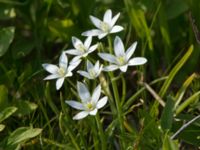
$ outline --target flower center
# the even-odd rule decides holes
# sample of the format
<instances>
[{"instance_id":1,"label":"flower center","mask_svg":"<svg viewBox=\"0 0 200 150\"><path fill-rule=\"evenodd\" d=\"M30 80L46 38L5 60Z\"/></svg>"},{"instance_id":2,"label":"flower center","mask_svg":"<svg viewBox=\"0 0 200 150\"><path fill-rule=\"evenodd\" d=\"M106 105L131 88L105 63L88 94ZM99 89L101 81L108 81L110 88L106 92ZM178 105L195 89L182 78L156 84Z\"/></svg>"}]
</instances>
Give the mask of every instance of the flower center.
<instances>
[{"instance_id":1,"label":"flower center","mask_svg":"<svg viewBox=\"0 0 200 150\"><path fill-rule=\"evenodd\" d=\"M94 69L91 69L88 71L90 76L93 78L97 77L96 76L96 71L95 73Z\"/></svg>"},{"instance_id":2,"label":"flower center","mask_svg":"<svg viewBox=\"0 0 200 150\"><path fill-rule=\"evenodd\" d=\"M102 21L100 26L102 31L107 32L111 31L110 30L110 27L108 23L104 22L103 23Z\"/></svg>"},{"instance_id":3,"label":"flower center","mask_svg":"<svg viewBox=\"0 0 200 150\"><path fill-rule=\"evenodd\" d=\"M80 50L82 52L86 52L87 51L86 47L82 44L80 44L77 46L78 50Z\"/></svg>"},{"instance_id":4,"label":"flower center","mask_svg":"<svg viewBox=\"0 0 200 150\"><path fill-rule=\"evenodd\" d=\"M124 65L126 62L126 60L124 56L119 56L118 58L117 56L117 61L119 65Z\"/></svg>"},{"instance_id":5,"label":"flower center","mask_svg":"<svg viewBox=\"0 0 200 150\"><path fill-rule=\"evenodd\" d=\"M64 68L59 68L58 70L58 74L61 76L65 76L65 72Z\"/></svg>"},{"instance_id":6,"label":"flower center","mask_svg":"<svg viewBox=\"0 0 200 150\"><path fill-rule=\"evenodd\" d=\"M86 105L86 108L89 110L93 110L94 108L93 104L90 102L89 101Z\"/></svg>"}]
</instances>

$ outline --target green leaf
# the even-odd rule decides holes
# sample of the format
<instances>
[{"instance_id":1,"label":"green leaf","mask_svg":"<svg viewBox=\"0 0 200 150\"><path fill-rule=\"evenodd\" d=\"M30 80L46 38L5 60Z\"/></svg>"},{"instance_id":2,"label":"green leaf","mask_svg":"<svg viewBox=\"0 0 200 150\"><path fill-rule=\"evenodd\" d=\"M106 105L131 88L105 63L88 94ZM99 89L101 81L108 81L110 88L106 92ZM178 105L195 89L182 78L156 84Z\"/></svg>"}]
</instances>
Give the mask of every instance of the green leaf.
<instances>
[{"instance_id":1,"label":"green leaf","mask_svg":"<svg viewBox=\"0 0 200 150\"><path fill-rule=\"evenodd\" d=\"M18 109L15 114L21 116L29 114L33 111L37 109L38 105L37 107L37 104L27 101L19 100L15 105Z\"/></svg>"},{"instance_id":2,"label":"green leaf","mask_svg":"<svg viewBox=\"0 0 200 150\"><path fill-rule=\"evenodd\" d=\"M0 122L1 122L7 118L14 113L17 109L16 107L8 107L6 108L2 111L0 113Z\"/></svg>"},{"instance_id":3,"label":"green leaf","mask_svg":"<svg viewBox=\"0 0 200 150\"><path fill-rule=\"evenodd\" d=\"M188 59L192 53L193 51L193 45L191 45L186 53L176 65L174 66L169 74L169 76L167 80L166 80L161 88L160 92L159 93L160 97L163 98L172 81L177 73L182 67Z\"/></svg>"},{"instance_id":4,"label":"green leaf","mask_svg":"<svg viewBox=\"0 0 200 150\"><path fill-rule=\"evenodd\" d=\"M168 97L168 99L162 113L161 118L161 126L163 130L171 129L173 120L173 114L174 110L173 112L175 102L174 101L171 97Z\"/></svg>"},{"instance_id":5,"label":"green leaf","mask_svg":"<svg viewBox=\"0 0 200 150\"><path fill-rule=\"evenodd\" d=\"M6 107L8 106L8 91L6 87L7 86L1 85L0 86L0 110L2 110Z\"/></svg>"},{"instance_id":6,"label":"green leaf","mask_svg":"<svg viewBox=\"0 0 200 150\"><path fill-rule=\"evenodd\" d=\"M6 27L8 28L4 28L0 30L0 57L4 55L8 49L12 41L13 41L15 29L14 27Z\"/></svg>"},{"instance_id":7,"label":"green leaf","mask_svg":"<svg viewBox=\"0 0 200 150\"><path fill-rule=\"evenodd\" d=\"M0 124L0 132L4 130L5 126L6 125Z\"/></svg>"},{"instance_id":8,"label":"green leaf","mask_svg":"<svg viewBox=\"0 0 200 150\"><path fill-rule=\"evenodd\" d=\"M175 141L171 140L169 136L167 135L165 135L162 147L162 150L179 150L178 145L179 144Z\"/></svg>"},{"instance_id":9,"label":"green leaf","mask_svg":"<svg viewBox=\"0 0 200 150\"><path fill-rule=\"evenodd\" d=\"M42 129L38 128L25 127L21 127L17 129L13 132L11 134L8 138L7 143L7 145L12 145L19 144L25 141L26 140L30 140L28 139L33 138L39 135L42 131Z\"/></svg>"}]
</instances>

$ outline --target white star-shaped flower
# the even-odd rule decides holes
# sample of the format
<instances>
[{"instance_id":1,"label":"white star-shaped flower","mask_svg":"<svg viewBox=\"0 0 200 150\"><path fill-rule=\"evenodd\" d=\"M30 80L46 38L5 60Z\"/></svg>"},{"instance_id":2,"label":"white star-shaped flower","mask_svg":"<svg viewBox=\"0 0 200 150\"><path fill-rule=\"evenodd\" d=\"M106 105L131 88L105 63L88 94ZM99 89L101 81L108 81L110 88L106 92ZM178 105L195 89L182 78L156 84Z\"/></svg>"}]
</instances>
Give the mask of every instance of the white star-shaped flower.
<instances>
[{"instance_id":1,"label":"white star-shaped flower","mask_svg":"<svg viewBox=\"0 0 200 150\"><path fill-rule=\"evenodd\" d=\"M75 37L72 37L72 43L75 49L66 50L65 53L69 54L74 55L76 56L76 60L78 58L86 57L89 53L91 53L95 50L97 49L98 45L99 44L97 44L90 46L92 41L92 37L87 37L87 38L84 43L79 39Z\"/></svg>"},{"instance_id":2,"label":"white star-shaped flower","mask_svg":"<svg viewBox=\"0 0 200 150\"><path fill-rule=\"evenodd\" d=\"M117 36L114 41L114 51L115 55L110 54L106 53L99 53L98 55L103 59L110 62L111 64L103 69L105 71L112 71L118 69L119 69L123 72L126 72L129 65L130 66L135 66L145 64L147 61L147 59L143 57L139 57L131 58L136 48L137 44L137 42L135 42L130 46L126 52L125 53L124 46L121 39Z\"/></svg>"},{"instance_id":3,"label":"white star-shaped flower","mask_svg":"<svg viewBox=\"0 0 200 150\"><path fill-rule=\"evenodd\" d=\"M78 66L81 61L80 60L74 61L69 63L69 66L68 64L68 60L67 56L63 53L62 53L59 59L59 66L58 66L51 64L42 64L43 68L50 73L52 74L50 75L49 75L43 80L46 80L57 79L56 84L56 89L59 90L62 86L65 78L68 77L72 76L73 75L72 71Z\"/></svg>"},{"instance_id":4,"label":"white star-shaped flower","mask_svg":"<svg viewBox=\"0 0 200 150\"><path fill-rule=\"evenodd\" d=\"M83 76L89 79L94 79L98 77L102 70L103 66L104 65L100 65L98 60L95 64L94 66L88 59L87 61L87 71L85 71L79 70L78 73Z\"/></svg>"},{"instance_id":5,"label":"white star-shaped flower","mask_svg":"<svg viewBox=\"0 0 200 150\"><path fill-rule=\"evenodd\" d=\"M107 102L107 98L108 99L105 95L103 98L99 99L100 98L101 90L101 86L99 85L96 87L92 95L90 95L89 91L85 84L78 82L77 84L77 88L79 96L80 96L81 102L79 102L72 100L66 100L65 102L72 107L78 110L81 110L81 112L80 112L73 117L74 120L79 120L84 118L89 115L96 115L97 111L104 106Z\"/></svg>"},{"instance_id":6,"label":"white star-shaped flower","mask_svg":"<svg viewBox=\"0 0 200 150\"><path fill-rule=\"evenodd\" d=\"M82 33L83 36L98 36L99 39L101 39L107 35L111 33L114 33L119 32L123 30L123 27L118 25L115 25L116 22L120 15L120 13L119 13L112 18L112 12L110 9L106 11L103 18L103 21L102 21L99 19L93 16L90 16L90 18L92 22L98 29L94 29L90 30L87 31Z\"/></svg>"}]
</instances>

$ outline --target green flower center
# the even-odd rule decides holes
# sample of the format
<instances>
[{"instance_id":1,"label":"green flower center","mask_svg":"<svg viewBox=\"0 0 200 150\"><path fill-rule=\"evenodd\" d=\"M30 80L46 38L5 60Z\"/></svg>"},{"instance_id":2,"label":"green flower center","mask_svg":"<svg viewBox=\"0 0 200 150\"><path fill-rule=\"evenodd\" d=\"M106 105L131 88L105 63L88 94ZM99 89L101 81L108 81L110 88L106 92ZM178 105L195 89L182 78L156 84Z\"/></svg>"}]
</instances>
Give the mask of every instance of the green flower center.
<instances>
[{"instance_id":1,"label":"green flower center","mask_svg":"<svg viewBox=\"0 0 200 150\"><path fill-rule=\"evenodd\" d=\"M95 73L94 69L91 69L88 71L90 76L93 78L97 77L96 76L96 71Z\"/></svg>"},{"instance_id":2,"label":"green flower center","mask_svg":"<svg viewBox=\"0 0 200 150\"><path fill-rule=\"evenodd\" d=\"M86 52L87 50L85 46L82 44L80 44L77 46L78 50L79 50L83 52Z\"/></svg>"},{"instance_id":3,"label":"green flower center","mask_svg":"<svg viewBox=\"0 0 200 150\"><path fill-rule=\"evenodd\" d=\"M90 102L89 101L86 105L86 108L89 110L93 110L94 108L93 104Z\"/></svg>"},{"instance_id":4,"label":"green flower center","mask_svg":"<svg viewBox=\"0 0 200 150\"><path fill-rule=\"evenodd\" d=\"M64 68L59 68L58 70L58 74L61 76L65 76L65 72Z\"/></svg>"},{"instance_id":5,"label":"green flower center","mask_svg":"<svg viewBox=\"0 0 200 150\"><path fill-rule=\"evenodd\" d=\"M107 32L111 31L110 30L110 27L108 23L104 22L103 23L102 21L100 26L102 31Z\"/></svg>"},{"instance_id":6,"label":"green flower center","mask_svg":"<svg viewBox=\"0 0 200 150\"><path fill-rule=\"evenodd\" d=\"M117 61L119 65L123 65L127 63L126 62L125 56L119 56L118 58L117 56Z\"/></svg>"}]
</instances>

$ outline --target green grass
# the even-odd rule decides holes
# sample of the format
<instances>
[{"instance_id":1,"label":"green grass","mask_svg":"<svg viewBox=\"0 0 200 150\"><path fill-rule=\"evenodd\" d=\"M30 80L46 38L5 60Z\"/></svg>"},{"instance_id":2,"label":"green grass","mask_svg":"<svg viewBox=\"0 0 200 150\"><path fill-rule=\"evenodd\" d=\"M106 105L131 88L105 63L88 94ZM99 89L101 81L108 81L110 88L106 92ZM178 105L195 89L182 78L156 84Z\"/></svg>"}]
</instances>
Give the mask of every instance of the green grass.
<instances>
[{"instance_id":1,"label":"green grass","mask_svg":"<svg viewBox=\"0 0 200 150\"><path fill-rule=\"evenodd\" d=\"M156 0L152 1L146 0L112 0L108 1L80 0L71 0L67 1L61 0L27 0L23 1L11 0L0 0L0 149L10 150L19 149L33 150L38 149L47 150L51 149L80 150L98 150L103 149L112 150L119 149L126 150L130 149L139 150L175 150L200 149L200 120L196 120L178 134L175 138L171 138L183 125L199 115L200 109L200 87L199 66L200 46L197 41L187 14L191 12L196 25L200 29L200 18L199 14L200 4L198 0ZM49 81L43 81L47 74L42 67L43 63L57 64L60 55L62 51L73 47L70 37L75 36L83 40L81 33L94 27L89 19L89 14L102 19L104 12L108 9L112 9L113 14L121 13L116 24L124 26L124 31L116 34L111 34L109 43L106 38L99 40L93 37L93 43L100 42L98 52L105 52L112 51L113 41L116 35L120 36L124 43L126 49L135 41L139 42L133 57L142 56L148 59L147 64L137 67L129 67L126 73L115 71L111 73L102 73L95 83L76 74L65 80L64 85L58 92L55 87L55 80ZM84 80L92 91L99 82L102 86L102 95L109 96L109 101L104 108L100 109L97 116L90 116L78 121L71 119L77 112L66 104L65 100L79 100L76 87L76 82ZM93 53L88 57L92 62L100 58ZM82 70L86 67L84 62L77 70Z\"/></svg>"}]
</instances>

